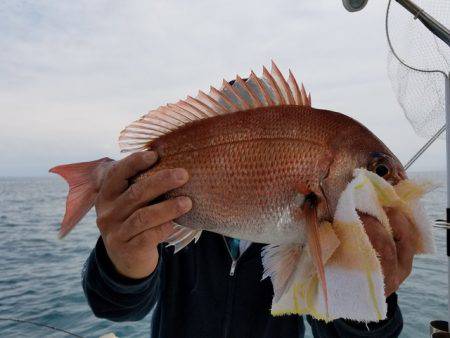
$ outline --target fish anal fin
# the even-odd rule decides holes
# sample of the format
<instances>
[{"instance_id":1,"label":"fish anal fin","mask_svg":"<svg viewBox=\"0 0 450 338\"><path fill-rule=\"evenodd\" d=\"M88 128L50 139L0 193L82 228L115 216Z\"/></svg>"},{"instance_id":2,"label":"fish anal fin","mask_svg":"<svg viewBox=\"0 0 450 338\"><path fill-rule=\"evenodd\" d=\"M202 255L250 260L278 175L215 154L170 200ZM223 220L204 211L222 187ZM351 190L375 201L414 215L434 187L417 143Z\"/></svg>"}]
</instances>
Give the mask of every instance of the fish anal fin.
<instances>
[{"instance_id":1,"label":"fish anal fin","mask_svg":"<svg viewBox=\"0 0 450 338\"><path fill-rule=\"evenodd\" d=\"M175 250L174 252L176 253L185 247L193 241L196 243L199 240L202 230L197 230L177 225L176 226L176 230L166 241L168 246L174 246Z\"/></svg>"}]
</instances>

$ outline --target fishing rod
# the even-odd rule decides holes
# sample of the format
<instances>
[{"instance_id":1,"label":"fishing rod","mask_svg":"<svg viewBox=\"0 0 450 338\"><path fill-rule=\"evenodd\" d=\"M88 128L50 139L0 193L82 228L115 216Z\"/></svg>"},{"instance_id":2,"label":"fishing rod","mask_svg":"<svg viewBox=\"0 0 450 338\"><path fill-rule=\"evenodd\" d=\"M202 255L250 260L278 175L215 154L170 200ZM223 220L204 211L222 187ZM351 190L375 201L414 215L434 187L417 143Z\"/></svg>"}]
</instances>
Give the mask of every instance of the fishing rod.
<instances>
[{"instance_id":1,"label":"fishing rod","mask_svg":"<svg viewBox=\"0 0 450 338\"><path fill-rule=\"evenodd\" d=\"M13 318L0 317L0 321L8 321L23 324L29 324L34 325L40 327L42 327L59 332L66 333L64 334L68 335L79 338L84 338L84 337L74 333L46 324L36 322L28 320Z\"/></svg>"}]
</instances>

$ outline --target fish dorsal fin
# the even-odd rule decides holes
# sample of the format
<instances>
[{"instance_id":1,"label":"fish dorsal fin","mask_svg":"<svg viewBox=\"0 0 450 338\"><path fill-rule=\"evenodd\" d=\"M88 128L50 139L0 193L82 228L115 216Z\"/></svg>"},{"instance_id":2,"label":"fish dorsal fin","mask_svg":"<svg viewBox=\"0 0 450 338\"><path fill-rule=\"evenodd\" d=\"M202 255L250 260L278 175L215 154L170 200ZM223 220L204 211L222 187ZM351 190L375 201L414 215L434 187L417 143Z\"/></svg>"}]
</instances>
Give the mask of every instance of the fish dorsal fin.
<instances>
[{"instance_id":1,"label":"fish dorsal fin","mask_svg":"<svg viewBox=\"0 0 450 338\"><path fill-rule=\"evenodd\" d=\"M122 152L132 152L146 149L151 141L156 139L192 122L217 116L263 107L268 107L284 105L311 106L311 96L307 94L303 84L299 85L290 70L287 81L284 77L273 60L270 73L264 66L262 75L258 77L252 70L249 77L244 80L239 75L231 84L224 79L220 91L212 86L208 94L200 91L195 98L190 96L174 104L167 104L149 112L125 128L120 134L119 143Z\"/></svg>"}]
</instances>

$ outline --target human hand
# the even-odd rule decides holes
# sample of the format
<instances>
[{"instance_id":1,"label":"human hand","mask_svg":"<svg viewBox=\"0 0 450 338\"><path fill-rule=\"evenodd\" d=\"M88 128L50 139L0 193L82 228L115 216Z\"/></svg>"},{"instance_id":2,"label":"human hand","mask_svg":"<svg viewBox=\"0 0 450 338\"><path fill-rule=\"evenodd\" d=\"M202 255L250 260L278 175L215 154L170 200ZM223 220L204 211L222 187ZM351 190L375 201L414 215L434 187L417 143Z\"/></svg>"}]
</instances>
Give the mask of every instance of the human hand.
<instances>
[{"instance_id":1,"label":"human hand","mask_svg":"<svg viewBox=\"0 0 450 338\"><path fill-rule=\"evenodd\" d=\"M413 235L414 237L413 225L409 219L400 211L393 209L387 209L387 213L393 233L393 238L380 222L373 217L366 214L359 214L364 225L367 234L374 248L377 252L380 260L384 276L385 290L386 297L397 291L400 285L411 274L414 254Z\"/></svg>"},{"instance_id":2,"label":"human hand","mask_svg":"<svg viewBox=\"0 0 450 338\"><path fill-rule=\"evenodd\" d=\"M188 172L183 169L165 169L157 172L153 175L138 182L130 185L129 180L141 172L146 170L156 163L158 155L154 152L147 151L135 153L115 163L110 170L103 182L95 204L97 215L97 223L108 255L118 272L125 276L136 279L143 278L151 274L155 269L159 259L157 245L162 242L173 233L172 221L190 210L192 206L191 200L184 196L150 205L151 201L169 191L185 184L188 180Z\"/></svg>"}]
</instances>

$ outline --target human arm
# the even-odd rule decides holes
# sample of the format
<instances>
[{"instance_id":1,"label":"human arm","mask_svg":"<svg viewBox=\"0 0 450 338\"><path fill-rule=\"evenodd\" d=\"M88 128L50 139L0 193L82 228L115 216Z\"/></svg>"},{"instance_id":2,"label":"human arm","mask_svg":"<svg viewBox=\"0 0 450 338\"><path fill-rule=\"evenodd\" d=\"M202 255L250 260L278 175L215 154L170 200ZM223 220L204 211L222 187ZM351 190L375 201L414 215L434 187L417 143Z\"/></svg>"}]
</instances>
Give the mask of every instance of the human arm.
<instances>
[{"instance_id":1,"label":"human arm","mask_svg":"<svg viewBox=\"0 0 450 338\"><path fill-rule=\"evenodd\" d=\"M184 169L162 170L138 183L129 184L130 179L153 165L156 161L156 154L152 152L140 152L132 155L116 163L104 181L96 201L97 221L101 236L86 263L83 275L83 286L89 305L96 316L117 321L130 320L138 320L145 316L158 300L162 281L161 271L163 263L159 258L158 244L164 241L173 231L171 221L188 211L192 204L188 198L182 197L148 205L151 201L163 194L186 183L188 176Z\"/></svg>"},{"instance_id":2,"label":"human arm","mask_svg":"<svg viewBox=\"0 0 450 338\"><path fill-rule=\"evenodd\" d=\"M160 294L160 287L164 283L161 271L164 262L160 259L156 268L148 277L140 279L134 279L126 277L119 273L117 271L107 254L101 236L97 242L96 246L88 258L83 269L82 284L85 295L89 305L96 317L108 319L114 321L136 321L145 317L158 301Z\"/></svg>"}]
</instances>

